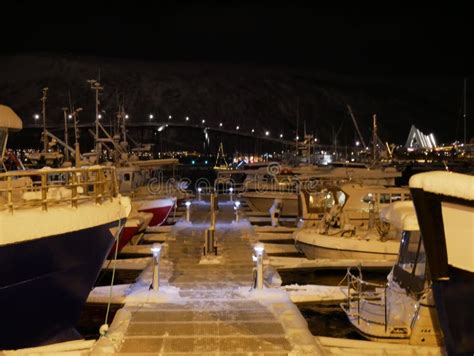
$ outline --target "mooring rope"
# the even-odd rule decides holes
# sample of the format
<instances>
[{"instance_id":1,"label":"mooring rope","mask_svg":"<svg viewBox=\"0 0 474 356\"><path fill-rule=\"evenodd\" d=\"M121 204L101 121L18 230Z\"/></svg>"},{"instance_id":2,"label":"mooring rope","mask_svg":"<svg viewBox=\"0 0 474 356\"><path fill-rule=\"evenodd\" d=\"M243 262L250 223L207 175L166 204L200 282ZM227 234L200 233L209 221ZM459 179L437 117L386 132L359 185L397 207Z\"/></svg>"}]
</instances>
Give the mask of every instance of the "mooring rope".
<instances>
[{"instance_id":1,"label":"mooring rope","mask_svg":"<svg viewBox=\"0 0 474 356\"><path fill-rule=\"evenodd\" d=\"M118 254L119 238L121 233L122 227L122 219L119 219L119 222L118 229L115 235L115 245L114 260L114 264L112 270L112 275L109 293L109 297L107 305L107 307L104 324L100 327L100 331L104 336L108 329L108 318L110 310L113 288L114 281L116 268L116 263ZM102 329L105 327L105 330Z\"/></svg>"}]
</instances>

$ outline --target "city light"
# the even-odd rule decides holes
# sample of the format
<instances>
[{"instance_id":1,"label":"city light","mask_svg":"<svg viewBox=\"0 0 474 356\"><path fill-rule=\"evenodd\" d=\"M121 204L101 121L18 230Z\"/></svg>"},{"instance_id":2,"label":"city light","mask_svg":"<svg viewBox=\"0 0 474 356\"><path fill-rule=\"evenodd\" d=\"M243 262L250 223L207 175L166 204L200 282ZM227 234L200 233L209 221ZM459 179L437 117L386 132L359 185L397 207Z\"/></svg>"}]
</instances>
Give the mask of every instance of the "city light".
<instances>
[{"instance_id":1,"label":"city light","mask_svg":"<svg viewBox=\"0 0 474 356\"><path fill-rule=\"evenodd\" d=\"M238 126L236 126L236 130L239 130L241 128Z\"/></svg>"},{"instance_id":2,"label":"city light","mask_svg":"<svg viewBox=\"0 0 474 356\"><path fill-rule=\"evenodd\" d=\"M34 114L34 119L36 120L40 118L40 115L38 114Z\"/></svg>"},{"instance_id":3,"label":"city light","mask_svg":"<svg viewBox=\"0 0 474 356\"><path fill-rule=\"evenodd\" d=\"M149 119L153 119L154 117L153 113L152 115L151 113L149 116Z\"/></svg>"},{"instance_id":4,"label":"city light","mask_svg":"<svg viewBox=\"0 0 474 356\"><path fill-rule=\"evenodd\" d=\"M187 121L189 121L189 117L187 115L185 119Z\"/></svg>"},{"instance_id":5,"label":"city light","mask_svg":"<svg viewBox=\"0 0 474 356\"><path fill-rule=\"evenodd\" d=\"M270 132L269 134L269 131L266 131L265 134L267 136L269 136Z\"/></svg>"},{"instance_id":6,"label":"city light","mask_svg":"<svg viewBox=\"0 0 474 356\"><path fill-rule=\"evenodd\" d=\"M282 138L283 138L283 134L280 134L279 137Z\"/></svg>"},{"instance_id":7,"label":"city light","mask_svg":"<svg viewBox=\"0 0 474 356\"><path fill-rule=\"evenodd\" d=\"M172 115L170 115L169 114L168 119L172 119Z\"/></svg>"},{"instance_id":8,"label":"city light","mask_svg":"<svg viewBox=\"0 0 474 356\"><path fill-rule=\"evenodd\" d=\"M299 136L296 136L296 140L299 140Z\"/></svg>"},{"instance_id":9,"label":"city light","mask_svg":"<svg viewBox=\"0 0 474 356\"><path fill-rule=\"evenodd\" d=\"M129 115L127 113L125 116L125 119L129 119Z\"/></svg>"},{"instance_id":10,"label":"city light","mask_svg":"<svg viewBox=\"0 0 474 356\"><path fill-rule=\"evenodd\" d=\"M356 141L355 144L357 148L360 144L360 141Z\"/></svg>"},{"instance_id":11,"label":"city light","mask_svg":"<svg viewBox=\"0 0 474 356\"><path fill-rule=\"evenodd\" d=\"M219 127L222 127L223 126L222 121L220 124L219 122Z\"/></svg>"},{"instance_id":12,"label":"city light","mask_svg":"<svg viewBox=\"0 0 474 356\"><path fill-rule=\"evenodd\" d=\"M202 124L206 123L205 122L204 118L202 121Z\"/></svg>"}]
</instances>

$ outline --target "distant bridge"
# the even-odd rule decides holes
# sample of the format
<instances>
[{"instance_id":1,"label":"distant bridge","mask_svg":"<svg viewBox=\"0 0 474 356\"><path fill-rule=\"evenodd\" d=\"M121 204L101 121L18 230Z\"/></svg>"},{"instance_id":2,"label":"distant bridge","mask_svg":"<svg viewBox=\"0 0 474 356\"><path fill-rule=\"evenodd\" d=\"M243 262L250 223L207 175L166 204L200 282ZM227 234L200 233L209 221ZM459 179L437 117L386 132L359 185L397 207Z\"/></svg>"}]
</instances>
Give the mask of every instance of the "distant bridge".
<instances>
[{"instance_id":1,"label":"distant bridge","mask_svg":"<svg viewBox=\"0 0 474 356\"><path fill-rule=\"evenodd\" d=\"M188 123L177 122L172 120L163 122L157 122L153 121L147 122L131 122L127 123L127 128L140 128L144 127L158 130L161 128L160 132L166 129L166 127L184 127L198 129L202 130L206 129L211 131L251 138L255 139L264 140L285 145L295 145L295 140L287 140L277 137L272 137L271 134L267 135L261 135L257 133L257 129L255 133L247 132L241 129L237 130L232 130L221 127L217 127ZM96 127L94 122L90 122L88 123L79 123L77 128L88 128L92 129ZM34 123L25 125L24 128L42 129L42 125ZM52 130L52 129L63 130L63 126L55 126L47 125L47 129ZM106 120L100 123L105 127L110 127L110 124L106 123ZM70 123L69 129L72 129L72 123Z\"/></svg>"}]
</instances>

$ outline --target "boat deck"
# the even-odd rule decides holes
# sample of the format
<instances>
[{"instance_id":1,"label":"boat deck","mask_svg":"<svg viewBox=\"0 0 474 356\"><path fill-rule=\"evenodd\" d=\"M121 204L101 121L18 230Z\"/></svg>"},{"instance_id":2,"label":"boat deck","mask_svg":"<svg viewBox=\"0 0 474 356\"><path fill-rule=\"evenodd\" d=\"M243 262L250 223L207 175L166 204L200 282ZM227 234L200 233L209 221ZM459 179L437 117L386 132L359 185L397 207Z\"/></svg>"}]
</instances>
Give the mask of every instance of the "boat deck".
<instances>
[{"instance_id":1,"label":"boat deck","mask_svg":"<svg viewBox=\"0 0 474 356\"><path fill-rule=\"evenodd\" d=\"M220 201L216 227L218 256L203 257L204 231L209 225L209 203L203 202L193 202L191 216L192 224L180 221L166 234L171 237L165 242L160 263L160 288L158 292L148 289L152 274L151 266L147 267L136 284L125 292L124 307L118 311L108 333L99 339L92 350L92 354L114 353L135 354L197 354L241 355L254 354L276 355L297 354L321 354L322 350L308 329L306 321L292 302L287 292L278 288L252 289L253 277L252 244L256 242L257 236L247 220L232 222L234 216L233 203ZM267 286L272 287L272 278L279 279L278 274L268 266L265 275Z\"/></svg>"}]
</instances>

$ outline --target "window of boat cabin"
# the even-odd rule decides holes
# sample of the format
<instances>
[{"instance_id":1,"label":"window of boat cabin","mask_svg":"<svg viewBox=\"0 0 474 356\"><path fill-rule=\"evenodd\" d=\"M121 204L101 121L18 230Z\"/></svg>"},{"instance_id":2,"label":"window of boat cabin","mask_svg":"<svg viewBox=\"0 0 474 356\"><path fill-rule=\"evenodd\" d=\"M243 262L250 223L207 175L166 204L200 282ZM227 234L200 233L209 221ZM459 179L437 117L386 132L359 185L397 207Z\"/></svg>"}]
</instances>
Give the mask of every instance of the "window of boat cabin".
<instances>
[{"instance_id":1,"label":"window of boat cabin","mask_svg":"<svg viewBox=\"0 0 474 356\"><path fill-rule=\"evenodd\" d=\"M388 193L381 193L379 196L379 203L382 204L389 204L390 202L390 194Z\"/></svg>"},{"instance_id":2,"label":"window of boat cabin","mask_svg":"<svg viewBox=\"0 0 474 356\"><path fill-rule=\"evenodd\" d=\"M324 213L330 209L333 206L338 203L342 205L345 203L346 197L345 193L341 191L334 192L330 190L326 189L321 190L316 192L312 192L305 194L307 208L309 213Z\"/></svg>"},{"instance_id":3,"label":"window of boat cabin","mask_svg":"<svg viewBox=\"0 0 474 356\"><path fill-rule=\"evenodd\" d=\"M126 181L130 181L130 173L125 173L123 176L123 180Z\"/></svg>"},{"instance_id":4,"label":"window of boat cabin","mask_svg":"<svg viewBox=\"0 0 474 356\"><path fill-rule=\"evenodd\" d=\"M397 264L394 269L394 279L399 283L401 287L416 293L423 289L426 270L426 257L420 232L416 231L403 231L399 254L399 259Z\"/></svg>"},{"instance_id":5,"label":"window of boat cabin","mask_svg":"<svg viewBox=\"0 0 474 356\"><path fill-rule=\"evenodd\" d=\"M402 200L402 196L401 193L392 193L391 196L391 202L401 201Z\"/></svg>"},{"instance_id":6,"label":"window of boat cabin","mask_svg":"<svg viewBox=\"0 0 474 356\"><path fill-rule=\"evenodd\" d=\"M3 157L5 152L4 151L6 148L6 143L8 135L6 130L2 129L0 129L0 141L1 155L0 157Z\"/></svg>"}]
</instances>

